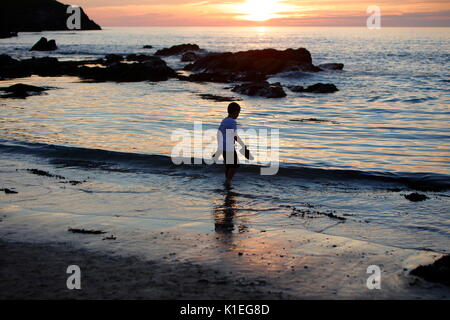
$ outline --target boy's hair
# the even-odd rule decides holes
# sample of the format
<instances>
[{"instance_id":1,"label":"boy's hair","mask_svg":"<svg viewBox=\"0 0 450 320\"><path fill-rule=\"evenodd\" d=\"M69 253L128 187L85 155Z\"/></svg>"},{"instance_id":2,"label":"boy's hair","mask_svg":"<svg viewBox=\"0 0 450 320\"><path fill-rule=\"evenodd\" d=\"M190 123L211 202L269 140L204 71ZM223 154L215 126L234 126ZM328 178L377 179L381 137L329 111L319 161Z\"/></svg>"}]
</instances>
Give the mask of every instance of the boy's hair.
<instances>
[{"instance_id":1,"label":"boy's hair","mask_svg":"<svg viewBox=\"0 0 450 320\"><path fill-rule=\"evenodd\" d=\"M230 103L228 107L228 114L233 114L231 113L239 112L241 109L240 105L238 103L232 102L234 103Z\"/></svg>"}]
</instances>

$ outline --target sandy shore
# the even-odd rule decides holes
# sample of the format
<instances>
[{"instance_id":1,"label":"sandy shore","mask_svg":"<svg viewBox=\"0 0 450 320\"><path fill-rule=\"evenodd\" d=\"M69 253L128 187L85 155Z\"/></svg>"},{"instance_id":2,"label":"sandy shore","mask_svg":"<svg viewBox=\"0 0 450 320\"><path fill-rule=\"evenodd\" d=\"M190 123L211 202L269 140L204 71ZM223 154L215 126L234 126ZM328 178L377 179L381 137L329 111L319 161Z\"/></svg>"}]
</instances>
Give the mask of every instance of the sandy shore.
<instances>
[{"instance_id":1,"label":"sandy shore","mask_svg":"<svg viewBox=\"0 0 450 320\"><path fill-rule=\"evenodd\" d=\"M149 299L153 300L180 299L288 299L293 297L281 292L277 292L268 284L256 279L247 279L245 283L216 270L190 263L166 263L162 261L141 260L135 257L116 257L90 252L86 250L70 248L62 244L35 244L17 243L0 241L0 299ZM82 266L81 275L81 290L69 290L66 285L67 278L71 275L65 273L69 263Z\"/></svg>"}]
</instances>

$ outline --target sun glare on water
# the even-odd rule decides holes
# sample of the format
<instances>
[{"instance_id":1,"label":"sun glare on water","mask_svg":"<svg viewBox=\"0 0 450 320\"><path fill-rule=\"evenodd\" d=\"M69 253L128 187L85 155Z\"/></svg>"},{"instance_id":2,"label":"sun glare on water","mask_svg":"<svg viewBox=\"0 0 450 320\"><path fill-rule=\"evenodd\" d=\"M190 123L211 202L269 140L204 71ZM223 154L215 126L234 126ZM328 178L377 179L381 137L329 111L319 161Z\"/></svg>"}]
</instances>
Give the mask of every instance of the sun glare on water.
<instances>
[{"instance_id":1,"label":"sun glare on water","mask_svg":"<svg viewBox=\"0 0 450 320\"><path fill-rule=\"evenodd\" d=\"M237 6L237 10L243 15L243 19L251 21L266 21L278 17L277 13L282 12L284 8L282 4L280 4L280 0L247 0L246 2Z\"/></svg>"}]
</instances>

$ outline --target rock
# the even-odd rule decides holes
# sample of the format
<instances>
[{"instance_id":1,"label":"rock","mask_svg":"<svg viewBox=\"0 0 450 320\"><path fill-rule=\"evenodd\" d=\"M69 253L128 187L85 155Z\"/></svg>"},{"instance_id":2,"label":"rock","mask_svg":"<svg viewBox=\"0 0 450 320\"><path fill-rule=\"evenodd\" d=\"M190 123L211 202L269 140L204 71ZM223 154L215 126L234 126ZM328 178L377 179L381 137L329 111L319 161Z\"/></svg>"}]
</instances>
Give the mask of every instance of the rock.
<instances>
[{"instance_id":1,"label":"rock","mask_svg":"<svg viewBox=\"0 0 450 320\"><path fill-rule=\"evenodd\" d=\"M29 50L32 51L53 51L57 49L56 42L55 40L48 40L44 37L43 37Z\"/></svg>"},{"instance_id":2,"label":"rock","mask_svg":"<svg viewBox=\"0 0 450 320\"><path fill-rule=\"evenodd\" d=\"M68 30L67 25L67 20L69 16L67 12L69 5L63 4L54 0L16 0L12 1L2 1L2 9L0 12L1 30L21 32L36 32L47 31ZM81 30L101 30L101 27L88 17L82 8L80 8L81 20Z\"/></svg>"},{"instance_id":3,"label":"rock","mask_svg":"<svg viewBox=\"0 0 450 320\"><path fill-rule=\"evenodd\" d=\"M105 234L106 232L99 230L91 230L79 229L69 228L68 231L73 233L84 234L96 234L94 235L101 234Z\"/></svg>"},{"instance_id":4,"label":"rock","mask_svg":"<svg viewBox=\"0 0 450 320\"><path fill-rule=\"evenodd\" d=\"M109 64L123 61L123 56L114 54L109 54L105 56L106 63Z\"/></svg>"},{"instance_id":5,"label":"rock","mask_svg":"<svg viewBox=\"0 0 450 320\"><path fill-rule=\"evenodd\" d=\"M244 84L236 86L231 90L244 95L253 96L259 96L269 98L278 98L285 97L286 94L279 82L277 83L271 84L266 81L261 82L247 84Z\"/></svg>"},{"instance_id":6,"label":"rock","mask_svg":"<svg viewBox=\"0 0 450 320\"><path fill-rule=\"evenodd\" d=\"M410 272L411 275L417 276L431 282L440 283L447 285L450 285L450 255L446 255L441 258L430 265L424 266L420 266Z\"/></svg>"},{"instance_id":7,"label":"rock","mask_svg":"<svg viewBox=\"0 0 450 320\"><path fill-rule=\"evenodd\" d=\"M199 95L202 99L215 101L216 102L230 102L239 101L241 100L233 97L225 97L216 95L208 94L199 94Z\"/></svg>"},{"instance_id":8,"label":"rock","mask_svg":"<svg viewBox=\"0 0 450 320\"><path fill-rule=\"evenodd\" d=\"M13 37L17 37L18 35L18 33L16 32L8 31L4 30L0 30L0 39L4 39Z\"/></svg>"},{"instance_id":9,"label":"rock","mask_svg":"<svg viewBox=\"0 0 450 320\"><path fill-rule=\"evenodd\" d=\"M293 92L299 93L300 92L304 92L305 90L306 89L302 86L288 86L289 89Z\"/></svg>"},{"instance_id":10,"label":"rock","mask_svg":"<svg viewBox=\"0 0 450 320\"><path fill-rule=\"evenodd\" d=\"M17 62L19 61L13 58L8 55L4 54L1 54L0 57L0 66L8 65L13 64Z\"/></svg>"},{"instance_id":11,"label":"rock","mask_svg":"<svg viewBox=\"0 0 450 320\"><path fill-rule=\"evenodd\" d=\"M335 121L322 119L312 118L309 118L305 119L291 119L288 121L293 122L299 122L304 123L309 122L322 123L326 123L339 124L339 123Z\"/></svg>"},{"instance_id":12,"label":"rock","mask_svg":"<svg viewBox=\"0 0 450 320\"><path fill-rule=\"evenodd\" d=\"M193 62L199 59L199 56L194 52L188 52L184 53L181 59L182 62Z\"/></svg>"},{"instance_id":13,"label":"rock","mask_svg":"<svg viewBox=\"0 0 450 320\"><path fill-rule=\"evenodd\" d=\"M59 76L63 74L63 65L69 65L69 63L63 64L59 62L57 58L47 57L41 58L35 58L27 59L20 61L20 67L26 69L32 74L43 76Z\"/></svg>"},{"instance_id":14,"label":"rock","mask_svg":"<svg viewBox=\"0 0 450 320\"><path fill-rule=\"evenodd\" d=\"M322 69L329 70L343 70L344 66L344 64L340 63L328 63L326 64L320 64L318 67Z\"/></svg>"},{"instance_id":15,"label":"rock","mask_svg":"<svg viewBox=\"0 0 450 320\"><path fill-rule=\"evenodd\" d=\"M179 55L189 51L199 51L201 50L199 46L195 44L182 44L180 45L176 45L169 48L165 48L157 51L154 55L163 56L168 56Z\"/></svg>"},{"instance_id":16,"label":"rock","mask_svg":"<svg viewBox=\"0 0 450 320\"><path fill-rule=\"evenodd\" d=\"M18 192L10 189L8 188L2 188L4 189L0 189L0 192L4 192L6 194L18 194Z\"/></svg>"},{"instance_id":17,"label":"rock","mask_svg":"<svg viewBox=\"0 0 450 320\"><path fill-rule=\"evenodd\" d=\"M158 61L162 61L160 58L152 56L139 54L140 55L134 54L130 54L126 56L126 59L129 61L142 62L157 59Z\"/></svg>"},{"instance_id":18,"label":"rock","mask_svg":"<svg viewBox=\"0 0 450 320\"><path fill-rule=\"evenodd\" d=\"M245 51L234 53L220 53L210 54L199 59L195 62L186 66L184 70L193 71L197 71L213 73L221 72L224 73L258 73L266 75L271 75L283 72L294 71L316 72L322 70L312 64L312 58L310 52L302 47L298 49L289 49L282 51L271 49Z\"/></svg>"},{"instance_id":19,"label":"rock","mask_svg":"<svg viewBox=\"0 0 450 320\"><path fill-rule=\"evenodd\" d=\"M31 70L22 64L21 61L14 59L7 55L3 54L1 55L0 56L0 78L9 79L13 78L28 77L32 75L32 74Z\"/></svg>"},{"instance_id":20,"label":"rock","mask_svg":"<svg viewBox=\"0 0 450 320\"><path fill-rule=\"evenodd\" d=\"M0 96L3 98L19 98L23 99L29 96L42 94L43 92L48 90L49 89L30 85L21 84L17 84L10 86L11 87L1 88L0 90L7 92L7 94Z\"/></svg>"},{"instance_id":21,"label":"rock","mask_svg":"<svg viewBox=\"0 0 450 320\"><path fill-rule=\"evenodd\" d=\"M188 81L197 82L211 82L221 83L244 82L259 82L264 81L268 78L264 75L256 73L222 73L218 72L216 73L198 73L192 74L187 77L180 76L179 79Z\"/></svg>"},{"instance_id":22,"label":"rock","mask_svg":"<svg viewBox=\"0 0 450 320\"><path fill-rule=\"evenodd\" d=\"M159 57L142 55L136 56L136 60L143 61L138 63L128 63L112 62L119 60L119 56L109 56L110 63L106 63L102 59L86 61L68 61L60 62L55 58L34 58L22 60L15 60L8 56L2 55L0 58L0 77L8 79L22 77L28 77L32 75L47 76L77 76L83 79L99 81L135 82L142 81L164 81L170 78L176 78L177 74ZM107 67L90 67L89 64L101 64Z\"/></svg>"},{"instance_id":23,"label":"rock","mask_svg":"<svg viewBox=\"0 0 450 320\"><path fill-rule=\"evenodd\" d=\"M319 93L332 93L340 90L333 84L328 84L318 83L305 88L301 86L292 86L288 87L291 91L296 92L300 92Z\"/></svg>"},{"instance_id":24,"label":"rock","mask_svg":"<svg viewBox=\"0 0 450 320\"><path fill-rule=\"evenodd\" d=\"M96 67L91 67L83 66L79 68L78 75L82 78L97 81L133 82L148 81L165 81L172 77L174 78L177 76L174 70L167 66L165 62L159 58L155 57L149 57L149 59L141 63L113 63L106 68Z\"/></svg>"},{"instance_id":25,"label":"rock","mask_svg":"<svg viewBox=\"0 0 450 320\"><path fill-rule=\"evenodd\" d=\"M144 44L143 49L151 49L154 47L150 45L145 45Z\"/></svg>"},{"instance_id":26,"label":"rock","mask_svg":"<svg viewBox=\"0 0 450 320\"><path fill-rule=\"evenodd\" d=\"M419 202L424 201L428 199L430 199L425 195L417 193L412 193L408 195L404 195L405 198L410 201L415 202Z\"/></svg>"},{"instance_id":27,"label":"rock","mask_svg":"<svg viewBox=\"0 0 450 320\"><path fill-rule=\"evenodd\" d=\"M34 174L40 176L52 178L60 179L62 180L66 178L64 177L59 175L55 175L50 173L49 172L37 169L27 169L28 172L32 174Z\"/></svg>"}]
</instances>

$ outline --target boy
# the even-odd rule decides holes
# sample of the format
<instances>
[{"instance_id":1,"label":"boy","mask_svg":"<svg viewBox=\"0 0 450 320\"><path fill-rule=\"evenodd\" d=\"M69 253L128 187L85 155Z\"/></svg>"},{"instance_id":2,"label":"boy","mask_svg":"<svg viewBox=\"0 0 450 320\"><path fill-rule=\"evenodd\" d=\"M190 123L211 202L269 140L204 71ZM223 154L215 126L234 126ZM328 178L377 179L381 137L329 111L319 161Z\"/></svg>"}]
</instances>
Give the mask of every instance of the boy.
<instances>
[{"instance_id":1,"label":"boy","mask_svg":"<svg viewBox=\"0 0 450 320\"><path fill-rule=\"evenodd\" d=\"M226 183L228 186L230 184L236 172L239 167L238 157L235 148L235 140L244 147L245 151L245 155L247 159L251 157L247 148L239 137L236 132L237 128L236 120L239 116L241 109L240 105L234 102L229 104L228 109L228 116L221 123L218 130L218 136L219 150L223 151L223 155L225 167L225 171ZM219 155L217 153L217 158Z\"/></svg>"}]
</instances>

